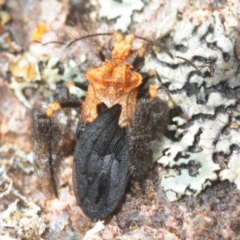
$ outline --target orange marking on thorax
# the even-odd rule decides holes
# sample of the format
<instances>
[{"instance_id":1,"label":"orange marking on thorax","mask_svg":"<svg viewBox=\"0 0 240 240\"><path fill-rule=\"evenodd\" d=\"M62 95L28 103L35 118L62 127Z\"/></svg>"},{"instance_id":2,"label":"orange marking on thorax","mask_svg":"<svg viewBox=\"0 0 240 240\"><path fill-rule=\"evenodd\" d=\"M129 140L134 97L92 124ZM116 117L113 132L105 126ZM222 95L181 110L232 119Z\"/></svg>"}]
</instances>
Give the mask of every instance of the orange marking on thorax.
<instances>
[{"instance_id":1,"label":"orange marking on thorax","mask_svg":"<svg viewBox=\"0 0 240 240\"><path fill-rule=\"evenodd\" d=\"M114 34L115 40L114 48L112 52L112 59L107 60L103 62L101 66L88 69L86 73L86 77L90 83L86 97L86 100L83 109L83 117L86 122L92 122L97 116L97 105L103 103L109 108L116 104L120 104L122 106L122 110L119 121L119 125L123 127L128 124L128 120L135 108L136 99L138 87L142 82L142 76L138 73L133 70L133 66L125 59L130 55L131 49L131 45L135 35L127 35L124 40L120 34L116 33Z\"/></svg>"}]
</instances>

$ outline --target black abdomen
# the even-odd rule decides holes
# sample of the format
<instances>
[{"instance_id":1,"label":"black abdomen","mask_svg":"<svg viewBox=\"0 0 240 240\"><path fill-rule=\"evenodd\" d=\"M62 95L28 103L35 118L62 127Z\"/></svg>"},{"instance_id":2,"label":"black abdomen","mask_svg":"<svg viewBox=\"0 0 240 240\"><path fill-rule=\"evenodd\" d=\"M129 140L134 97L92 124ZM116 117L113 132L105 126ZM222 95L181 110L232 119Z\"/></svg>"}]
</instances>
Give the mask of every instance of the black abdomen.
<instances>
[{"instance_id":1,"label":"black abdomen","mask_svg":"<svg viewBox=\"0 0 240 240\"><path fill-rule=\"evenodd\" d=\"M115 105L99 115L97 119L80 130L81 132L78 136L77 143L75 148L74 157L73 176L74 190L77 201L84 213L90 218L94 220L102 220L112 213L119 203L125 190L128 176L128 170L130 158L128 150L128 145L126 139L126 134L125 129L123 129L118 126L118 122L121 111L121 107L119 105Z\"/></svg>"}]
</instances>

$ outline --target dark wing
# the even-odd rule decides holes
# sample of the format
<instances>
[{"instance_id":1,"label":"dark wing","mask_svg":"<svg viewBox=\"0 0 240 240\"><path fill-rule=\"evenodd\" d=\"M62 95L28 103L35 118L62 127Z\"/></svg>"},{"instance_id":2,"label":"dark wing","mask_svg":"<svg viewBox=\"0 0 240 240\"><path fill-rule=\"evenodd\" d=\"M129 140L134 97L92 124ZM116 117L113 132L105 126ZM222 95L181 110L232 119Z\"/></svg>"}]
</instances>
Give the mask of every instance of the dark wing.
<instances>
[{"instance_id":1,"label":"dark wing","mask_svg":"<svg viewBox=\"0 0 240 240\"><path fill-rule=\"evenodd\" d=\"M73 179L75 195L78 203L85 214L90 218L94 220L102 220L112 213L119 203L124 193L128 176L128 168L130 159L127 145L125 129L120 128L118 125L118 120L121 112L121 108L118 104L98 116L96 120L89 124L81 131L75 149L73 171Z\"/></svg>"},{"instance_id":2,"label":"dark wing","mask_svg":"<svg viewBox=\"0 0 240 240\"><path fill-rule=\"evenodd\" d=\"M128 131L128 141L129 149L131 157L131 167L130 165L131 174L134 178L141 179L147 174L149 170L153 165L153 151L150 142L156 140L160 140L166 129L169 119L169 110L168 106L166 102L158 98L152 99L142 99L137 102L135 112L135 116L132 117Z\"/></svg>"},{"instance_id":3,"label":"dark wing","mask_svg":"<svg viewBox=\"0 0 240 240\"><path fill-rule=\"evenodd\" d=\"M33 150L34 156L34 165L38 175L40 185L43 192L49 197L58 197L57 184L57 174L59 166L60 158L59 154L61 152L58 146L59 141L61 132L59 126L55 123L54 119L51 119L44 116L46 114L36 114L33 119L32 130L33 142L34 146Z\"/></svg>"}]
</instances>

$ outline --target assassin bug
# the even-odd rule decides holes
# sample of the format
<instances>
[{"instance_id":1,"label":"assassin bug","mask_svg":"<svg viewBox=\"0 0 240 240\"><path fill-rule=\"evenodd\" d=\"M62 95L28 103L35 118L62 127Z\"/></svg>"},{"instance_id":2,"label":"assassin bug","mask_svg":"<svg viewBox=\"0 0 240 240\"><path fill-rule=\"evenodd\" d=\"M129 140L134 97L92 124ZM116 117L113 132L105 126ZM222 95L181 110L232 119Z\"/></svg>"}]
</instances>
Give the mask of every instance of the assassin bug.
<instances>
[{"instance_id":1,"label":"assassin bug","mask_svg":"<svg viewBox=\"0 0 240 240\"><path fill-rule=\"evenodd\" d=\"M157 88L151 84L149 92L150 98L144 94L144 85L147 79L152 76L134 71L134 63L142 56L137 56L133 63L128 62L128 58L131 54L131 46L135 37L152 43L161 47L172 57L171 53L162 46L140 36L128 35L124 38L118 33L101 33L84 36L71 42L68 46L82 39L102 35L113 35L115 39L114 47L112 51L112 59L104 60L101 66L91 68L87 70L86 77L89 83L85 101L81 103L82 109L77 129L77 138L74 152L73 175L74 190L77 201L84 213L93 220L102 220L109 216L119 204L125 190L129 174L139 179L150 167L152 153L148 143L153 140L159 139L167 125L169 109L167 103L157 97ZM64 100L49 104L45 113L39 114L34 117L33 128L35 163L42 181L42 187L57 196L57 179L55 173L58 167L58 155L60 150L57 146L60 138L60 129L54 120L54 112L62 108L71 107L80 107L79 101ZM160 80L159 76L154 72L155 76Z\"/></svg>"}]
</instances>

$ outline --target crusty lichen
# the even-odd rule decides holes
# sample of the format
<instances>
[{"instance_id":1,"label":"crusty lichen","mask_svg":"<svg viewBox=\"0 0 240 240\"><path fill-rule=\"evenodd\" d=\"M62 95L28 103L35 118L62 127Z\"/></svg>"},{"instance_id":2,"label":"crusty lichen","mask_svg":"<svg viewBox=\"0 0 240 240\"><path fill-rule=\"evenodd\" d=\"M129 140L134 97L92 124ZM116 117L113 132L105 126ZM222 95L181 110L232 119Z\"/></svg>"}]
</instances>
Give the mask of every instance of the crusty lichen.
<instances>
[{"instance_id":1,"label":"crusty lichen","mask_svg":"<svg viewBox=\"0 0 240 240\"><path fill-rule=\"evenodd\" d=\"M103 0L99 1L101 7L99 12L99 16L102 17L106 17L108 20L117 19L114 28L117 31L121 30L122 32L126 32L128 28L131 23L131 17L133 13L134 10L140 11L143 8L144 4L141 0L133 0L135 1L128 0L124 0L120 3L116 1L110 0L112 1L106 1Z\"/></svg>"},{"instance_id":2,"label":"crusty lichen","mask_svg":"<svg viewBox=\"0 0 240 240\"><path fill-rule=\"evenodd\" d=\"M230 114L226 112L229 107L234 108L238 103L238 99L233 95L227 95L223 87L229 88L236 87L240 85L236 74L238 66L234 52L234 40L229 37L226 33L227 30L223 20L228 15L220 15L224 13L220 11L214 11L212 15L208 15L209 21L204 21L197 25L184 19L178 22L168 38L169 45L173 46L172 52L174 56L180 56L192 61L198 68L199 72L191 65L182 59L175 58L173 61L165 52L157 53L157 59L151 58L144 66L144 70L155 69L159 72L163 82L169 84L169 91L174 90L172 97L177 104L182 108L184 115L190 118L188 122L180 117L175 118L169 126L169 130L175 132L175 137L178 141L167 140L162 142L161 148L159 152L159 163L168 169L168 173L162 178L161 184L169 200L174 201L185 195L196 195L219 178L218 170L221 170L219 163L214 161L214 156L218 151L227 154L231 154L230 147L233 143L239 146L238 142L239 136L237 129L231 129L227 136L222 132L230 124ZM220 175L222 179L228 179L238 184L239 178L237 172L240 171L239 164L236 163L236 157L230 157L229 169L224 170ZM199 10L197 13L199 18L207 15L204 11ZM237 22L232 21L232 24L237 24ZM190 173L193 168L195 173ZM233 164L235 168L233 171Z\"/></svg>"},{"instance_id":3,"label":"crusty lichen","mask_svg":"<svg viewBox=\"0 0 240 240\"><path fill-rule=\"evenodd\" d=\"M0 182L1 192L0 197L1 201L8 196L12 196L13 201L9 203L7 207L4 211L0 212L0 226L1 236L5 236L5 237L9 236L9 230L10 228L13 236L15 236L26 239L32 239L37 236L39 236L46 230L46 225L43 220L38 214L41 208L35 204L22 195L16 190L14 189L12 179L7 175L6 168L2 165L0 168Z\"/></svg>"}]
</instances>

